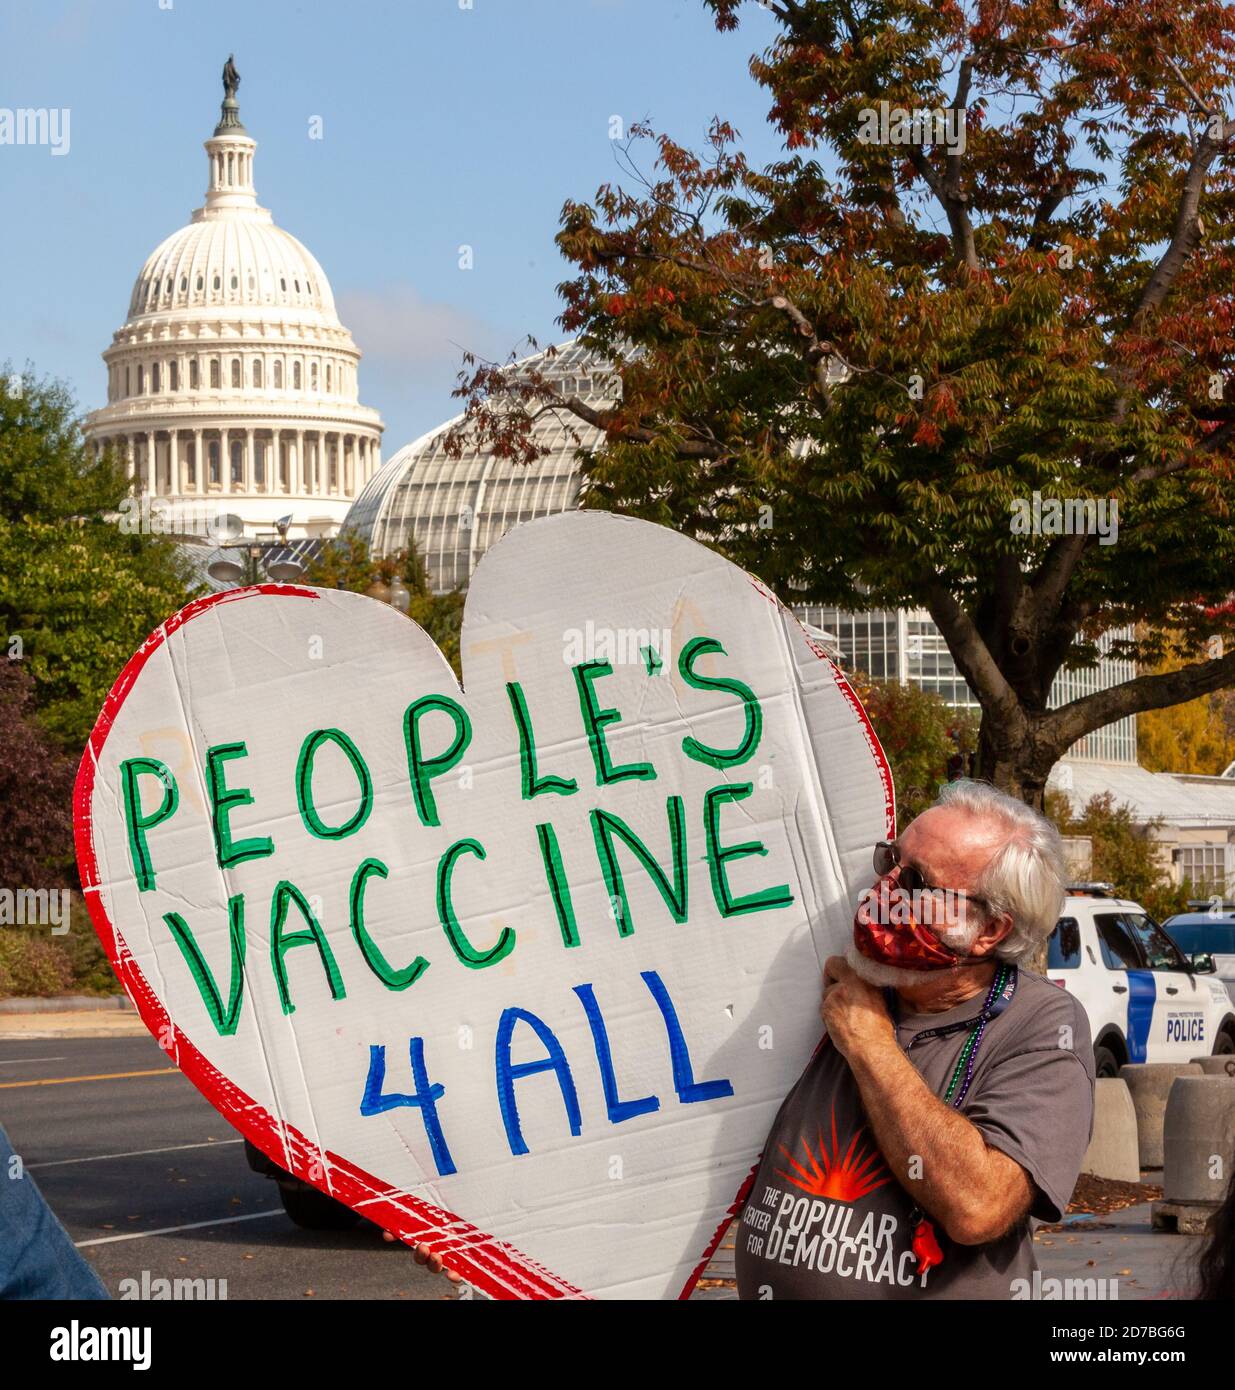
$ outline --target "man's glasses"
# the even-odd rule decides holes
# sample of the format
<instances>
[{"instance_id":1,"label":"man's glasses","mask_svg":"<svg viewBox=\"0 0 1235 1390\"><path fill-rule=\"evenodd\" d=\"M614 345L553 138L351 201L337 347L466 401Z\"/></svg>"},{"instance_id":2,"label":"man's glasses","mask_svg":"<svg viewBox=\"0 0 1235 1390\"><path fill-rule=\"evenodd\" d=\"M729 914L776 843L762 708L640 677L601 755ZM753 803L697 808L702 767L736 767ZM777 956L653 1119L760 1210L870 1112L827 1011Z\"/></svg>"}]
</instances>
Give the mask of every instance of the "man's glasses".
<instances>
[{"instance_id":1,"label":"man's glasses","mask_svg":"<svg viewBox=\"0 0 1235 1390\"><path fill-rule=\"evenodd\" d=\"M898 885L908 893L922 892L935 894L942 893L949 894L988 906L988 900L982 896L957 889L945 888L927 883L922 871L913 864L902 860L900 846L894 841L881 841L876 844L873 854L873 866L880 879L888 876L894 869L900 868Z\"/></svg>"}]
</instances>

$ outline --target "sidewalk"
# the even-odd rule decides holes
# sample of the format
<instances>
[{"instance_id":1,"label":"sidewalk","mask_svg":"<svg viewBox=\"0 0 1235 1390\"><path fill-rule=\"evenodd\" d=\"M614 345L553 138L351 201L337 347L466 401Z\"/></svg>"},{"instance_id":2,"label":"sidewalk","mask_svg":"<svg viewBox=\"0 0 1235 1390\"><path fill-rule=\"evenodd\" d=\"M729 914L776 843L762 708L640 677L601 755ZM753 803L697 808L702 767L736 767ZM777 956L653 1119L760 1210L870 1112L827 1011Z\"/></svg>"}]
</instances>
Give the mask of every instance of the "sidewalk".
<instances>
[{"instance_id":1,"label":"sidewalk","mask_svg":"<svg viewBox=\"0 0 1235 1390\"><path fill-rule=\"evenodd\" d=\"M113 1006L59 1009L53 1007L58 1000L38 1000L38 1011L0 1010L0 1039L107 1038L145 1035L147 1031L136 1012L129 1007L119 1008ZM20 1001L5 1000L0 1002L13 1005Z\"/></svg>"},{"instance_id":2,"label":"sidewalk","mask_svg":"<svg viewBox=\"0 0 1235 1390\"><path fill-rule=\"evenodd\" d=\"M1108 1297L1116 1296L1120 1302L1139 1300L1187 1300L1191 1276L1205 1238L1151 1230L1151 1202L1145 1202L1103 1215L1074 1214L1066 1218L1060 1230L1039 1230L1035 1235L1035 1247L1043 1279L1106 1279Z\"/></svg>"}]
</instances>

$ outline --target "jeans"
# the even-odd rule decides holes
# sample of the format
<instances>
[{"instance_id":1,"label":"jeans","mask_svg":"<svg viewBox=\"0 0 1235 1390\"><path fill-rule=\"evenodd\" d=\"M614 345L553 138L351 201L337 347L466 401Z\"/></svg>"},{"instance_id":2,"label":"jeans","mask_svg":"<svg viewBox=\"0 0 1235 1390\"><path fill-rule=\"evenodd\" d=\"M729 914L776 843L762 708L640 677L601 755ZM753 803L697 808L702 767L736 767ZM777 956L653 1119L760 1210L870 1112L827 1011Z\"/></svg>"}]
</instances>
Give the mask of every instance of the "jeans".
<instances>
[{"instance_id":1,"label":"jeans","mask_svg":"<svg viewBox=\"0 0 1235 1390\"><path fill-rule=\"evenodd\" d=\"M110 1295L89 1264L79 1254L63 1226L55 1217L33 1180L19 1164L4 1130L0 1127L0 1299L108 1299Z\"/></svg>"}]
</instances>

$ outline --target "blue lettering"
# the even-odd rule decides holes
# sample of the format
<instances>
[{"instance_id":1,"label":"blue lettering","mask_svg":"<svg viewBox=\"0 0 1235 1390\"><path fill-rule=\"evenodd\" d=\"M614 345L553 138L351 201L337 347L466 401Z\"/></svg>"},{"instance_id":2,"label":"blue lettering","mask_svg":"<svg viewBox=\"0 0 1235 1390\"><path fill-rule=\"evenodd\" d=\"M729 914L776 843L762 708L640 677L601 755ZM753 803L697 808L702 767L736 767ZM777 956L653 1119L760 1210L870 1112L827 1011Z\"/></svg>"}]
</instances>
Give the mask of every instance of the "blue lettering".
<instances>
[{"instance_id":1,"label":"blue lettering","mask_svg":"<svg viewBox=\"0 0 1235 1390\"><path fill-rule=\"evenodd\" d=\"M1166 1027L1167 1041L1192 1042L1204 1041L1205 1036L1204 1019L1200 1017L1190 1017L1168 1016Z\"/></svg>"},{"instance_id":2,"label":"blue lettering","mask_svg":"<svg viewBox=\"0 0 1235 1390\"><path fill-rule=\"evenodd\" d=\"M696 1083L688 1047L682 1032L676 1011L665 985L656 971L644 971L641 975L662 1013L669 1041L674 1087L681 1103L690 1104L733 1095L733 1087L728 1079L719 1079Z\"/></svg>"},{"instance_id":3,"label":"blue lettering","mask_svg":"<svg viewBox=\"0 0 1235 1390\"><path fill-rule=\"evenodd\" d=\"M515 1096L514 1083L518 1079L548 1071L555 1072L564 1102L571 1134L577 1137L581 1132L581 1117L577 1093L568 1061L558 1040L547 1024L529 1011L513 1007L505 1009L499 1021L495 1049L496 1072L499 1103L508 1141L512 1154L521 1155L529 1152L523 1137ZM542 1059L516 1064L511 1061L511 1043L515 1025L520 1021L526 1022L535 1031L548 1054Z\"/></svg>"},{"instance_id":4,"label":"blue lettering","mask_svg":"<svg viewBox=\"0 0 1235 1390\"><path fill-rule=\"evenodd\" d=\"M516 1097L516 1082L548 1071L556 1077L570 1134L576 1138L582 1134L582 1118L578 1092L567 1056L554 1031L538 1016L525 1008L507 1007L500 1016L495 1039L496 1090L507 1141L513 1156L528 1154ZM409 1060L414 1089L411 1093L386 1092L386 1046L370 1044L370 1062L360 1106L361 1116L372 1117L406 1105L420 1112L439 1177L458 1172L440 1123L437 1104L446 1091L444 1085L430 1081L425 1064L423 1037L409 1038ZM681 1104L692 1104L732 1096L735 1091L729 1078L696 1081L690 1053L676 1009L665 985L656 971L640 973L661 1014L668 1042L674 1090ZM608 1032L592 983L574 986L588 1023L597 1060L609 1123L616 1124L661 1109L660 1098L654 1094L622 1100ZM519 1022L531 1028L543 1048L544 1056L516 1063L512 1057L514 1035Z\"/></svg>"},{"instance_id":5,"label":"blue lettering","mask_svg":"<svg viewBox=\"0 0 1235 1390\"><path fill-rule=\"evenodd\" d=\"M444 1086L439 1083L430 1084L424 1062L422 1037L412 1037L409 1042L410 1060L415 1089L413 1094L383 1093L385 1077L385 1045L370 1045L370 1064L360 1111L363 1116L373 1116L401 1106L415 1107L420 1111L439 1176L446 1176L457 1171L444 1137L438 1117L436 1102L444 1093Z\"/></svg>"},{"instance_id":6,"label":"blue lettering","mask_svg":"<svg viewBox=\"0 0 1235 1390\"><path fill-rule=\"evenodd\" d=\"M608 1117L611 1123L617 1124L642 1114L654 1112L659 1109L659 1098L653 1095L635 1100L621 1101L619 1096L607 1031L591 984L583 984L573 988L583 1005L592 1034L603 1085Z\"/></svg>"}]
</instances>

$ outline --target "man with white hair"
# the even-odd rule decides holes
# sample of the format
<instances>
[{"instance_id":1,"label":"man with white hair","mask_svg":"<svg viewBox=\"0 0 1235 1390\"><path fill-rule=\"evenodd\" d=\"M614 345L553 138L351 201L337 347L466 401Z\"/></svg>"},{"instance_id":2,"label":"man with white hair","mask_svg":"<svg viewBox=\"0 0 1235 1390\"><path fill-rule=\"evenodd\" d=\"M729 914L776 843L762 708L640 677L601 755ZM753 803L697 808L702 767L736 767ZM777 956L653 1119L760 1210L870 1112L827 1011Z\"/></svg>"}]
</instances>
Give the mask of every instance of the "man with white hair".
<instances>
[{"instance_id":1,"label":"man with white hair","mask_svg":"<svg viewBox=\"0 0 1235 1390\"><path fill-rule=\"evenodd\" d=\"M895 841L875 847L876 884L861 896L847 958L832 957L825 963L822 1015L826 1035L776 1117L738 1227L736 1268L740 1298L819 1299L1014 1298L1030 1287L1035 1267L1029 1219L1059 1220L1070 1197L1092 1130L1094 1073L1087 1016L1073 997L1026 967L1055 925L1063 902L1063 855L1057 830L1033 809L986 784L958 780Z\"/></svg>"}]
</instances>

